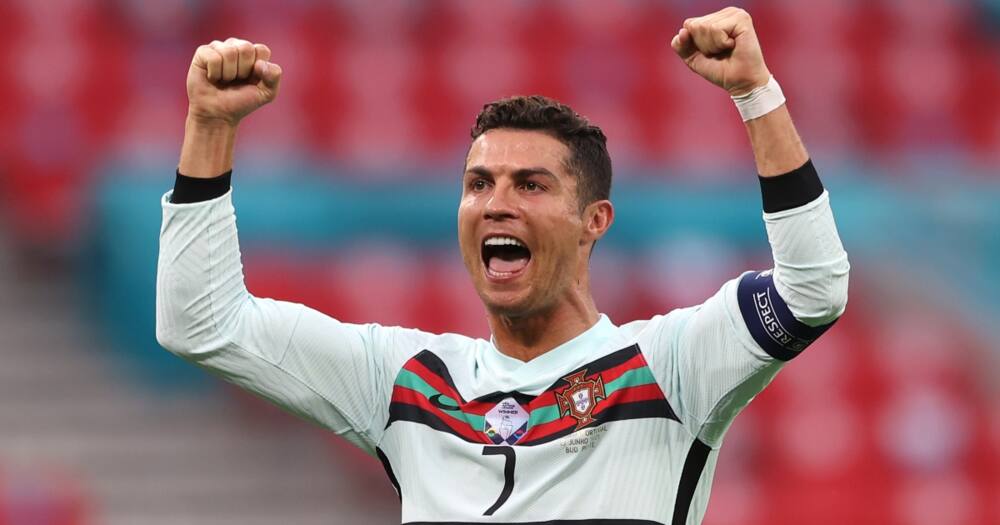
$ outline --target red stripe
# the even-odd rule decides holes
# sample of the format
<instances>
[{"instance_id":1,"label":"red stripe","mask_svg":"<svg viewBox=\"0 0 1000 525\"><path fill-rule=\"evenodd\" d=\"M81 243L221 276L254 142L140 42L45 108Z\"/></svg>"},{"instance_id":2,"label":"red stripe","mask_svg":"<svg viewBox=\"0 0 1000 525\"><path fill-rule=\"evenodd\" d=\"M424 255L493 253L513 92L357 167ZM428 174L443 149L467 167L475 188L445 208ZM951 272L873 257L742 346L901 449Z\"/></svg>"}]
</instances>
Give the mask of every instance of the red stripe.
<instances>
[{"instance_id":1,"label":"red stripe","mask_svg":"<svg viewBox=\"0 0 1000 525\"><path fill-rule=\"evenodd\" d=\"M633 369L637 369L647 365L646 361L640 353L625 362L617 366L599 373L603 383L606 384L617 379L626 372ZM541 394L529 403L529 411L558 403L557 402L554 393L556 389L568 387L568 383L562 382L565 384L553 388ZM587 381L595 378L588 374Z\"/></svg>"},{"instance_id":2,"label":"red stripe","mask_svg":"<svg viewBox=\"0 0 1000 525\"><path fill-rule=\"evenodd\" d=\"M494 402L485 402L473 400L462 405L463 411L485 416L488 411L498 404Z\"/></svg>"},{"instance_id":3,"label":"red stripe","mask_svg":"<svg viewBox=\"0 0 1000 525\"><path fill-rule=\"evenodd\" d=\"M496 404L472 400L466 402L455 388L448 384L437 374L415 359L411 359L404 365L404 369L416 374L432 387L441 393L457 401L463 412L484 416ZM643 355L639 353L617 366L598 373L605 384L617 379L630 370L637 369L648 365ZM553 392L561 387L556 386L540 394L530 401L525 408L529 412L558 403ZM599 403L599 407L595 407L595 413L599 412L606 403ZM537 428L546 428L556 422L550 422ZM440 412L438 408L432 406L435 412ZM534 429L530 429L528 434L533 434ZM593 375L588 375L587 379L592 379ZM618 390L612 397L622 391ZM564 384L562 388L569 385Z\"/></svg>"},{"instance_id":4,"label":"red stripe","mask_svg":"<svg viewBox=\"0 0 1000 525\"><path fill-rule=\"evenodd\" d=\"M437 374L415 359L411 359L405 364L403 368L419 376L429 385L443 394L451 398L457 402L463 412L484 416L491 409L495 406L495 403L486 403L473 400L471 401L465 401L457 390L446 382Z\"/></svg>"},{"instance_id":5,"label":"red stripe","mask_svg":"<svg viewBox=\"0 0 1000 525\"><path fill-rule=\"evenodd\" d=\"M486 436L479 432L475 431L467 421L455 417L433 406L424 395L416 391L397 385L393 388L392 402L407 404L416 406L439 417L446 425L460 435L470 441L482 443L491 443Z\"/></svg>"},{"instance_id":6,"label":"red stripe","mask_svg":"<svg viewBox=\"0 0 1000 525\"><path fill-rule=\"evenodd\" d=\"M456 389L447 383L437 374L432 371L415 359L411 359L405 364L403 368L417 375L432 387L442 394L451 398L464 405L462 398Z\"/></svg>"},{"instance_id":7,"label":"red stripe","mask_svg":"<svg viewBox=\"0 0 1000 525\"><path fill-rule=\"evenodd\" d=\"M541 408L556 404L557 402L555 395L554 390L549 390L539 395L530 402L528 408L528 412Z\"/></svg>"},{"instance_id":8,"label":"red stripe","mask_svg":"<svg viewBox=\"0 0 1000 525\"><path fill-rule=\"evenodd\" d=\"M569 416L564 416L553 421L543 424L530 427L524 436L518 441L526 442L544 437L576 425L577 420Z\"/></svg>"},{"instance_id":9,"label":"red stripe","mask_svg":"<svg viewBox=\"0 0 1000 525\"><path fill-rule=\"evenodd\" d=\"M412 359L404 365L404 368L416 374L431 386L444 395L456 400L463 412L484 416L491 409L495 406L495 403L486 403L473 400L471 401L465 401L457 390L444 381L440 376L415 359Z\"/></svg>"},{"instance_id":10,"label":"red stripe","mask_svg":"<svg viewBox=\"0 0 1000 525\"><path fill-rule=\"evenodd\" d=\"M620 389L616 391L603 402L600 402L593 410L592 415L598 414L606 410L610 407L619 404L660 399L665 399L664 395L657 384L653 383L642 385Z\"/></svg>"},{"instance_id":11,"label":"red stripe","mask_svg":"<svg viewBox=\"0 0 1000 525\"><path fill-rule=\"evenodd\" d=\"M617 390L607 398L598 402L591 414L595 416L613 406L619 404L658 399L666 399L656 383L651 384L628 387ZM558 419L547 423L531 427L526 434L520 441L528 441L541 438L576 425L577 419L565 414Z\"/></svg>"},{"instance_id":12,"label":"red stripe","mask_svg":"<svg viewBox=\"0 0 1000 525\"><path fill-rule=\"evenodd\" d=\"M615 367L606 370L600 373L600 375L605 385L617 379L626 372L635 369L641 368L646 366L646 362L642 355L643 354L637 354L625 362Z\"/></svg>"}]
</instances>

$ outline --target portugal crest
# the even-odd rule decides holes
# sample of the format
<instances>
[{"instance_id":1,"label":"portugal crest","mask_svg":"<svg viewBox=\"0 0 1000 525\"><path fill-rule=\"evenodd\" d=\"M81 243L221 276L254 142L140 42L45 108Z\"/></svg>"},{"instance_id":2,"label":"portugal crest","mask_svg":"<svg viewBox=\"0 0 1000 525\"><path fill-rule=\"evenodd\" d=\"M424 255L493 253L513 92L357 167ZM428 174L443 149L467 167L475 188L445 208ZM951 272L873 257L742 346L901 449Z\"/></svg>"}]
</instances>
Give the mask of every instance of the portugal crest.
<instances>
[{"instance_id":1,"label":"portugal crest","mask_svg":"<svg viewBox=\"0 0 1000 525\"><path fill-rule=\"evenodd\" d=\"M579 372L567 376L562 379L570 384L560 392L555 392L556 399L559 407L559 416L569 415L577 419L576 431L594 421L591 415L598 402L606 397L602 378L598 375L596 379L585 380L587 370L583 369Z\"/></svg>"}]
</instances>

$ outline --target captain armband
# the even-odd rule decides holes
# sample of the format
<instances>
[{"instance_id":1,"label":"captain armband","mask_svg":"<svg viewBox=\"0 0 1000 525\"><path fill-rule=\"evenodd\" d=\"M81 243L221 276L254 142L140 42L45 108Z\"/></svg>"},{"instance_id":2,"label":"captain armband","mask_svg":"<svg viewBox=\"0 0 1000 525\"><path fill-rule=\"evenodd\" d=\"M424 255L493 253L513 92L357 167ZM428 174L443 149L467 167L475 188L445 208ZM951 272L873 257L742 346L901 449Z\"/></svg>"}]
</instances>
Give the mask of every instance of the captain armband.
<instances>
[{"instance_id":1,"label":"captain armband","mask_svg":"<svg viewBox=\"0 0 1000 525\"><path fill-rule=\"evenodd\" d=\"M763 272L754 272L744 275L739 282L737 290L737 299L743 320L755 342L768 354L778 360L789 361L826 331L833 323L815 327L809 326L796 319L778 293L774 284L771 269Z\"/></svg>"}]
</instances>

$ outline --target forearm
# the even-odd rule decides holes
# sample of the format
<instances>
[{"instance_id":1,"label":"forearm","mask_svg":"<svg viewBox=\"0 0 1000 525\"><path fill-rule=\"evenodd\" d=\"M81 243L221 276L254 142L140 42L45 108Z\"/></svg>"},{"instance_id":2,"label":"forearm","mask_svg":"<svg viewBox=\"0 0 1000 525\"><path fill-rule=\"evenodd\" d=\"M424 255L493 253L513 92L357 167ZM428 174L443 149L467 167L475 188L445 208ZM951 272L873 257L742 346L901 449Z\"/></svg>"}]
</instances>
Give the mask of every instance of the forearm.
<instances>
[{"instance_id":1,"label":"forearm","mask_svg":"<svg viewBox=\"0 0 1000 525\"><path fill-rule=\"evenodd\" d=\"M758 174L763 177L775 177L790 172L803 165L809 159L808 154L794 126L786 104L783 104L776 109L760 117L746 121L745 124L752 147Z\"/></svg>"},{"instance_id":2,"label":"forearm","mask_svg":"<svg viewBox=\"0 0 1000 525\"><path fill-rule=\"evenodd\" d=\"M761 186L765 221L774 259L774 280L776 288L796 318L810 326L827 325L841 315L846 304L849 264L835 225L827 194L795 128L785 103L774 110L745 122L752 145Z\"/></svg>"},{"instance_id":3,"label":"forearm","mask_svg":"<svg viewBox=\"0 0 1000 525\"><path fill-rule=\"evenodd\" d=\"M157 305L157 336L163 346L175 353L193 358L215 352L229 344L234 338L232 331L239 324L233 320L239 316L250 296L244 284L234 215L228 196L208 202L193 204L175 204L164 199L157 277L156 299Z\"/></svg>"},{"instance_id":4,"label":"forearm","mask_svg":"<svg viewBox=\"0 0 1000 525\"><path fill-rule=\"evenodd\" d=\"M236 125L219 121L201 121L190 116L186 120L184 138L177 171L188 177L201 178L213 178L232 169L233 164L235 141L237 129Z\"/></svg>"},{"instance_id":5,"label":"forearm","mask_svg":"<svg viewBox=\"0 0 1000 525\"><path fill-rule=\"evenodd\" d=\"M238 376L237 368L248 366L254 359L273 364L281 361L303 310L303 306L251 296L245 284L234 209L229 195L198 203L178 204L168 201L169 194L162 199L163 215L157 271L156 296L156 336L161 345L172 353L228 376Z\"/></svg>"},{"instance_id":6,"label":"forearm","mask_svg":"<svg viewBox=\"0 0 1000 525\"><path fill-rule=\"evenodd\" d=\"M842 314L846 306L850 265L836 227L827 192L823 191L819 197L801 206L763 214L774 261L774 283L779 294L797 319L810 326L818 326L830 323Z\"/></svg>"}]
</instances>

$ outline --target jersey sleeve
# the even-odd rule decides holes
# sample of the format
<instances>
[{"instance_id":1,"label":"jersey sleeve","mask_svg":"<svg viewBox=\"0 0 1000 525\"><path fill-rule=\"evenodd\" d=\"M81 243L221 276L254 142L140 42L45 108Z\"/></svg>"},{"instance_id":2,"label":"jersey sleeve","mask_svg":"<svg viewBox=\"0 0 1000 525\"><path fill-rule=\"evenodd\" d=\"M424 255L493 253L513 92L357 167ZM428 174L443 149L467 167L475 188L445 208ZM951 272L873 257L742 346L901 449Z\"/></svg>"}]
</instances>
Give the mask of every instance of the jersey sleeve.
<instances>
[{"instance_id":1,"label":"jersey sleeve","mask_svg":"<svg viewBox=\"0 0 1000 525\"><path fill-rule=\"evenodd\" d=\"M804 206L764 216L775 261L774 269L758 272L748 272L727 282L703 304L654 318L644 326L640 335L640 346L648 349L650 365L683 423L697 439L712 447L718 446L734 418L774 377L784 364L798 355L829 328L843 312L846 306L848 263L835 228L826 191L820 197Z\"/></svg>"},{"instance_id":2,"label":"jersey sleeve","mask_svg":"<svg viewBox=\"0 0 1000 525\"><path fill-rule=\"evenodd\" d=\"M197 203L171 204L169 192L162 199L163 214L157 281L157 339L167 350L265 398L283 408L331 429L372 454L388 415L388 403L396 370L432 336L421 331L370 324L359 325L341 322L300 304L255 297L245 288L231 190L221 197Z\"/></svg>"}]
</instances>

